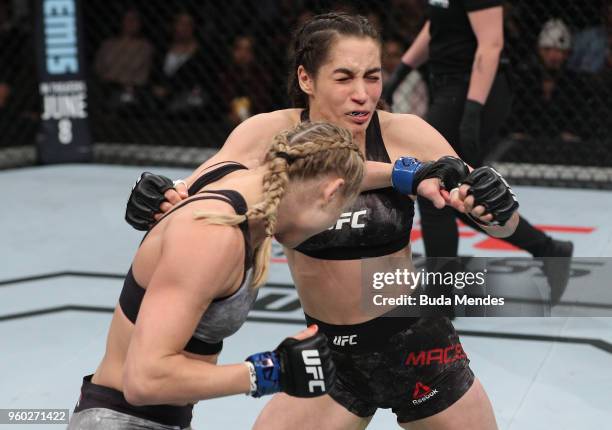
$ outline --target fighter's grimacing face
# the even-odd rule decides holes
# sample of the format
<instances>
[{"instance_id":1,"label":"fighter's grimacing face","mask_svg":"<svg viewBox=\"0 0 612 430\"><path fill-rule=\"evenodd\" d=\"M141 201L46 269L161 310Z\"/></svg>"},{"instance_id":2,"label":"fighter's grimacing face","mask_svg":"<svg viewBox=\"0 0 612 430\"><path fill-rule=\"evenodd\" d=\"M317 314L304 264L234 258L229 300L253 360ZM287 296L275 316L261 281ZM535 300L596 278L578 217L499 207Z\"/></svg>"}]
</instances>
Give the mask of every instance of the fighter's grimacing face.
<instances>
[{"instance_id":1,"label":"fighter's grimacing face","mask_svg":"<svg viewBox=\"0 0 612 430\"><path fill-rule=\"evenodd\" d=\"M352 132L358 132L366 129L382 93L381 61L381 48L377 41L368 37L355 37L339 36L332 43L326 62L320 66L312 80L311 94L309 94L310 108L317 111L327 120L345 128Z\"/></svg>"}]
</instances>

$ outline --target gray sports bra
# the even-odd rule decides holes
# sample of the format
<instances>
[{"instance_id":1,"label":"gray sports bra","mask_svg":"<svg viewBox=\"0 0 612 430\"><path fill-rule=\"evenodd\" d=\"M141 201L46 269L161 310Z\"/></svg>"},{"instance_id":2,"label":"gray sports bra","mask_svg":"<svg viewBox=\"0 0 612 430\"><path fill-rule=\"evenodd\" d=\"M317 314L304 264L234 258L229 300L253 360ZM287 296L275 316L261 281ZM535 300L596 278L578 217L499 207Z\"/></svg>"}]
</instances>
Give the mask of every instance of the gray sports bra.
<instances>
[{"instance_id":1,"label":"gray sports bra","mask_svg":"<svg viewBox=\"0 0 612 430\"><path fill-rule=\"evenodd\" d=\"M235 333L243 324L257 297L258 290L251 287L253 273L253 250L251 249L248 222L239 225L244 237L245 251L244 278L241 285L232 295L216 299L210 304L200 320L192 337L183 350L193 353L207 355L218 353L222 349L223 339ZM131 322L135 323L146 290L136 283L131 267L125 279L119 302L122 311ZM205 195L198 195L174 208L171 213L187 205L193 201L211 199L225 201L233 207L237 214L244 214L247 209L246 201L238 192L231 190L216 190L214 191L204 191ZM233 171L247 168L237 163L230 163L217 168L202 175L190 189L190 195L201 194L194 192L204 186L217 180Z\"/></svg>"}]
</instances>

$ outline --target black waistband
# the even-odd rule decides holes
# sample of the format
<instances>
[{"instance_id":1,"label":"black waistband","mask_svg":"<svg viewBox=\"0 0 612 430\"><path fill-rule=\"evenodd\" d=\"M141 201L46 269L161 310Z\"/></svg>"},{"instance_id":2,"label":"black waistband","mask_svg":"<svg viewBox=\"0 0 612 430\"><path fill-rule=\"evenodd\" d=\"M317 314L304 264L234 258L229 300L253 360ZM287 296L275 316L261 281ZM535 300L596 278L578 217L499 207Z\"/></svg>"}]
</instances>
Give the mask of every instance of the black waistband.
<instances>
[{"instance_id":1,"label":"black waistband","mask_svg":"<svg viewBox=\"0 0 612 430\"><path fill-rule=\"evenodd\" d=\"M387 347L389 338L395 334L408 328L418 321L419 317L404 317L394 316L396 312L392 311L384 315L362 323L349 325L338 325L325 323L310 316L305 314L306 321L308 325L317 324L320 332L324 333L328 338L329 345L332 349L343 352L361 352L378 350L382 350Z\"/></svg>"},{"instance_id":2,"label":"black waistband","mask_svg":"<svg viewBox=\"0 0 612 430\"><path fill-rule=\"evenodd\" d=\"M83 382L81 390L81 396L75 408L74 413L93 408L104 408L170 426L179 426L181 429L189 427L191 422L193 405L184 406L164 405L142 406L134 406L128 403L121 392L111 388L95 384L91 382L92 375L88 375L83 378Z\"/></svg>"},{"instance_id":3,"label":"black waistband","mask_svg":"<svg viewBox=\"0 0 612 430\"><path fill-rule=\"evenodd\" d=\"M381 244L372 244L370 243L366 246L335 246L331 245L315 249L310 249L306 241L294 249L312 258L328 260L352 260L364 258L373 258L383 256L387 256L403 249L410 243L410 234L406 234L394 240L389 240Z\"/></svg>"}]
</instances>

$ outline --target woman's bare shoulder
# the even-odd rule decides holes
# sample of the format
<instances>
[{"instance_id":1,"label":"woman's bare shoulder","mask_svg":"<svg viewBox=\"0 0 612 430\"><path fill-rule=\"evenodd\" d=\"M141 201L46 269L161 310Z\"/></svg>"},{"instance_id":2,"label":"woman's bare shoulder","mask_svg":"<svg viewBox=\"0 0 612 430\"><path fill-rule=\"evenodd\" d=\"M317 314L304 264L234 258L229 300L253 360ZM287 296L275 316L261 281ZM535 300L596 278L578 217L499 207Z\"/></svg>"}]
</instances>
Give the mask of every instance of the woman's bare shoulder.
<instances>
[{"instance_id":1,"label":"woman's bare shoulder","mask_svg":"<svg viewBox=\"0 0 612 430\"><path fill-rule=\"evenodd\" d=\"M397 158L400 156L410 156L418 158L424 161L429 160L436 160L444 155L456 155L454 151L443 136L429 124L417 115L407 114L399 114L379 111L379 118L381 126L381 131L386 146L391 158Z\"/></svg>"},{"instance_id":2,"label":"woman's bare shoulder","mask_svg":"<svg viewBox=\"0 0 612 430\"><path fill-rule=\"evenodd\" d=\"M231 160L240 162L250 167L259 165L262 161L274 137L278 134L291 128L299 122L299 109L285 109L256 115L248 119L235 128L229 136L215 159L224 160Z\"/></svg>"},{"instance_id":3,"label":"woman's bare shoulder","mask_svg":"<svg viewBox=\"0 0 612 430\"><path fill-rule=\"evenodd\" d=\"M245 125L251 125L259 127L264 125L270 128L267 130L273 130L277 133L290 128L299 123L301 109L283 109L256 115L244 122Z\"/></svg>"}]
</instances>

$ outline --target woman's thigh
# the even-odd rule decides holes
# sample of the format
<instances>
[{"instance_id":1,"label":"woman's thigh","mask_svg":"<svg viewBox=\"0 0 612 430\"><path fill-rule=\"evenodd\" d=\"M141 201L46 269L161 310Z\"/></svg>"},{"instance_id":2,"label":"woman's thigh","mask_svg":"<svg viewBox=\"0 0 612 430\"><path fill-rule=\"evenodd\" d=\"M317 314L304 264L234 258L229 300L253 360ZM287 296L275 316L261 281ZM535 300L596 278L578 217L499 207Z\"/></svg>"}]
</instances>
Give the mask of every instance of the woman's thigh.
<instances>
[{"instance_id":1,"label":"woman's thigh","mask_svg":"<svg viewBox=\"0 0 612 430\"><path fill-rule=\"evenodd\" d=\"M292 397L282 393L273 396L259 415L253 428L255 430L286 430L309 429L334 430L360 430L365 429L371 418L362 418L350 412L327 395L309 399Z\"/></svg>"},{"instance_id":2,"label":"woman's thigh","mask_svg":"<svg viewBox=\"0 0 612 430\"><path fill-rule=\"evenodd\" d=\"M401 427L408 430L461 430L465 429L476 430L496 430L497 426L492 406L490 401L480 381L476 379L468 391L456 402L445 410L429 417L408 423L400 423Z\"/></svg>"}]
</instances>

